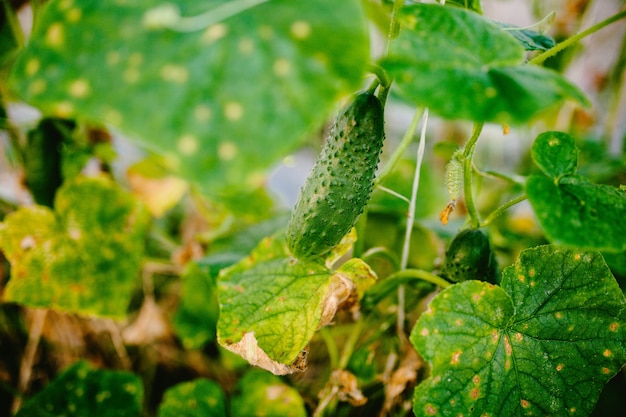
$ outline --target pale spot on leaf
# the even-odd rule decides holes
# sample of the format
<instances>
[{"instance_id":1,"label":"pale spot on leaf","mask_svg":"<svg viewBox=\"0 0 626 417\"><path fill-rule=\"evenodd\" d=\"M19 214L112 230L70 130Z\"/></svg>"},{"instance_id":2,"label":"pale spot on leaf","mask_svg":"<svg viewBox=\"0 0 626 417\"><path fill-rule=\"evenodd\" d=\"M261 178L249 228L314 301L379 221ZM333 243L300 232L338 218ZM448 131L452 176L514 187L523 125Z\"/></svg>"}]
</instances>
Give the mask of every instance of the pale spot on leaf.
<instances>
[{"instance_id":1,"label":"pale spot on leaf","mask_svg":"<svg viewBox=\"0 0 626 417\"><path fill-rule=\"evenodd\" d=\"M60 47L64 45L65 41L65 34L64 27L59 23L54 23L50 25L46 33L45 40L48 45L52 47Z\"/></svg>"},{"instance_id":2,"label":"pale spot on leaf","mask_svg":"<svg viewBox=\"0 0 626 417\"><path fill-rule=\"evenodd\" d=\"M72 116L74 112L74 107L71 102L62 101L64 102L59 102L53 105L53 111L55 115L55 116L63 118L68 118Z\"/></svg>"},{"instance_id":3,"label":"pale spot on leaf","mask_svg":"<svg viewBox=\"0 0 626 417\"><path fill-rule=\"evenodd\" d=\"M297 21L292 24L291 28L291 32L294 37L298 39L305 39L310 36L312 31L311 26L308 22L304 21Z\"/></svg>"},{"instance_id":4,"label":"pale spot on leaf","mask_svg":"<svg viewBox=\"0 0 626 417\"><path fill-rule=\"evenodd\" d=\"M227 119L231 121L236 121L241 119L244 113L243 106L238 102L232 101L225 104L224 113Z\"/></svg>"},{"instance_id":5,"label":"pale spot on leaf","mask_svg":"<svg viewBox=\"0 0 626 417\"><path fill-rule=\"evenodd\" d=\"M140 77L140 72L135 68L129 68L124 71L123 76L124 80L128 83L130 84L134 83L138 81Z\"/></svg>"},{"instance_id":6,"label":"pale spot on leaf","mask_svg":"<svg viewBox=\"0 0 626 417\"><path fill-rule=\"evenodd\" d=\"M227 141L220 143L218 150L218 155L221 160L227 161L232 160L236 156L238 152L238 148L234 143Z\"/></svg>"},{"instance_id":7,"label":"pale spot on leaf","mask_svg":"<svg viewBox=\"0 0 626 417\"><path fill-rule=\"evenodd\" d=\"M184 84L188 81L189 75L187 68L177 65L168 64L162 67L160 71L160 75L163 80L180 84Z\"/></svg>"},{"instance_id":8,"label":"pale spot on leaf","mask_svg":"<svg viewBox=\"0 0 626 417\"><path fill-rule=\"evenodd\" d=\"M227 35L228 31L228 27L222 23L218 23L213 25L206 29L202 36L203 42L207 44L211 44L222 38Z\"/></svg>"},{"instance_id":9,"label":"pale spot on leaf","mask_svg":"<svg viewBox=\"0 0 626 417\"><path fill-rule=\"evenodd\" d=\"M273 30L271 26L265 25L263 25L259 27L258 32L260 37L265 40L269 40L272 38L273 34Z\"/></svg>"},{"instance_id":10,"label":"pale spot on leaf","mask_svg":"<svg viewBox=\"0 0 626 417\"><path fill-rule=\"evenodd\" d=\"M28 90L29 94L33 95L37 95L42 93L46 91L47 87L47 84L45 80L41 79L36 79L29 85Z\"/></svg>"},{"instance_id":11,"label":"pale spot on leaf","mask_svg":"<svg viewBox=\"0 0 626 417\"><path fill-rule=\"evenodd\" d=\"M243 38L239 40L238 45L238 50L243 54L247 55L254 51L254 43L252 39L248 38Z\"/></svg>"},{"instance_id":12,"label":"pale spot on leaf","mask_svg":"<svg viewBox=\"0 0 626 417\"><path fill-rule=\"evenodd\" d=\"M90 90L89 83L84 79L77 79L70 84L69 91L70 95L77 98L82 98L89 94Z\"/></svg>"},{"instance_id":13,"label":"pale spot on leaf","mask_svg":"<svg viewBox=\"0 0 626 417\"><path fill-rule=\"evenodd\" d=\"M113 109L110 109L104 113L104 117L107 122L115 126L119 126L122 122L123 118L122 114L118 111Z\"/></svg>"},{"instance_id":14,"label":"pale spot on leaf","mask_svg":"<svg viewBox=\"0 0 626 417\"><path fill-rule=\"evenodd\" d=\"M82 12L80 9L76 8L72 8L66 13L66 17L68 21L74 23L78 22L81 18L82 16Z\"/></svg>"},{"instance_id":15,"label":"pale spot on leaf","mask_svg":"<svg viewBox=\"0 0 626 417\"><path fill-rule=\"evenodd\" d=\"M433 416L438 414L438 410L434 405L430 404L426 404L424 408L426 415L431 415Z\"/></svg>"},{"instance_id":16,"label":"pale spot on leaf","mask_svg":"<svg viewBox=\"0 0 626 417\"><path fill-rule=\"evenodd\" d=\"M287 59L283 58L278 58L280 59L275 60L273 65L273 69L274 73L278 76L285 76L289 73L291 68L291 64Z\"/></svg>"},{"instance_id":17,"label":"pale spot on leaf","mask_svg":"<svg viewBox=\"0 0 626 417\"><path fill-rule=\"evenodd\" d=\"M26 74L30 76L34 75L40 68L40 62L38 59L34 58L30 59L26 65L25 70Z\"/></svg>"},{"instance_id":18,"label":"pale spot on leaf","mask_svg":"<svg viewBox=\"0 0 626 417\"><path fill-rule=\"evenodd\" d=\"M199 147L199 141L195 136L188 134L182 136L178 139L177 146L178 150L185 155L192 155L197 151Z\"/></svg>"},{"instance_id":19,"label":"pale spot on leaf","mask_svg":"<svg viewBox=\"0 0 626 417\"><path fill-rule=\"evenodd\" d=\"M107 53L105 59L106 64L109 66L114 66L118 64L121 60L121 56L119 52L115 51L110 51L112 52Z\"/></svg>"},{"instance_id":20,"label":"pale spot on leaf","mask_svg":"<svg viewBox=\"0 0 626 417\"><path fill-rule=\"evenodd\" d=\"M139 52L135 52L130 55L127 62L129 66L136 67L142 64L144 59L143 55Z\"/></svg>"},{"instance_id":21,"label":"pale spot on leaf","mask_svg":"<svg viewBox=\"0 0 626 417\"><path fill-rule=\"evenodd\" d=\"M608 349L607 349L603 352L603 356L608 358L612 356L612 352Z\"/></svg>"}]
</instances>

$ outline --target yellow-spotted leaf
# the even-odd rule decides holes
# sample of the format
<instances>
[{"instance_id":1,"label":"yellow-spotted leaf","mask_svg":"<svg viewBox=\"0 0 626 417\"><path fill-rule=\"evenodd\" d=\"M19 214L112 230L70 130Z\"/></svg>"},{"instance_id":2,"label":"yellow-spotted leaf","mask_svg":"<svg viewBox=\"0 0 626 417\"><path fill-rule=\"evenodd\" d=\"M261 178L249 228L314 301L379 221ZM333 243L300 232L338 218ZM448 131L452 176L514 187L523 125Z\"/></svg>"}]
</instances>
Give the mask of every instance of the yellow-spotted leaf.
<instances>
[{"instance_id":1,"label":"yellow-spotted leaf","mask_svg":"<svg viewBox=\"0 0 626 417\"><path fill-rule=\"evenodd\" d=\"M11 265L11 277L5 289L4 300L35 307L51 308L81 314L123 318L139 275L149 217L143 205L109 179L78 177L73 181L65 183L57 192L54 210L42 206L24 207L8 215L0 226L0 246Z\"/></svg>"},{"instance_id":2,"label":"yellow-spotted leaf","mask_svg":"<svg viewBox=\"0 0 626 417\"><path fill-rule=\"evenodd\" d=\"M524 250L518 261L504 271L501 287L478 281L466 281L442 291L416 323L411 335L411 342L432 366L431 376L416 388L414 406L415 416L524 416L528 415L573 416L586 416L590 414L605 383L626 364L626 300L600 253L561 249L550 245Z\"/></svg>"},{"instance_id":3,"label":"yellow-spotted leaf","mask_svg":"<svg viewBox=\"0 0 626 417\"><path fill-rule=\"evenodd\" d=\"M146 147L163 155L171 168L186 179L194 181L212 192L231 186L257 187L263 180L263 169L290 151L328 116L337 100L358 88L369 54L366 20L358 0L314 0L302 2L287 0L247 0L171 1L144 0L129 2L53 0L44 4L29 42L13 69L10 86L22 99L52 115L104 122L117 127Z\"/></svg>"},{"instance_id":4,"label":"yellow-spotted leaf","mask_svg":"<svg viewBox=\"0 0 626 417\"><path fill-rule=\"evenodd\" d=\"M226 402L224 393L221 387L215 382L205 379L198 379L193 381L178 384L170 388L165 392L163 401L160 406L158 412L158 417L177 417L181 416L190 417L226 417Z\"/></svg>"},{"instance_id":5,"label":"yellow-spotted leaf","mask_svg":"<svg viewBox=\"0 0 626 417\"><path fill-rule=\"evenodd\" d=\"M251 254L232 267L222 270L218 284L220 311L217 327L218 342L227 349L238 354L252 364L280 375L301 371L306 368L307 346L316 331L331 320L340 306L369 285L373 273L362 262L354 261L335 272L320 263L299 261L291 257L285 241L284 231L260 242Z\"/></svg>"},{"instance_id":6,"label":"yellow-spotted leaf","mask_svg":"<svg viewBox=\"0 0 626 417\"><path fill-rule=\"evenodd\" d=\"M15 417L22 417L63 416L70 417L97 416L102 417L139 417L141 413L141 408L143 393L143 386L139 377L129 372L102 370L93 368L85 362L78 362L65 370L36 395L26 401Z\"/></svg>"}]
</instances>

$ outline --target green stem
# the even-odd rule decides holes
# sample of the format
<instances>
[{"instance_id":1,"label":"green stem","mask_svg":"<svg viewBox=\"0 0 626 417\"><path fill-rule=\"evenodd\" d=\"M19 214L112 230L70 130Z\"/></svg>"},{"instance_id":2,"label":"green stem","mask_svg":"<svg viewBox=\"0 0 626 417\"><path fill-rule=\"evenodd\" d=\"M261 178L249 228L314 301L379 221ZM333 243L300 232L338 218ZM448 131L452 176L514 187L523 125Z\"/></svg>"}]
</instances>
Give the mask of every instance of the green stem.
<instances>
[{"instance_id":1,"label":"green stem","mask_svg":"<svg viewBox=\"0 0 626 417\"><path fill-rule=\"evenodd\" d=\"M329 327L324 326L318 332L324 341L326 345L329 357L330 363L330 369L337 369L339 362L339 352L335 341L330 331Z\"/></svg>"},{"instance_id":2,"label":"green stem","mask_svg":"<svg viewBox=\"0 0 626 417\"><path fill-rule=\"evenodd\" d=\"M371 259L375 257L381 257L387 259L393 265L394 269L399 269L400 263L396 256L394 252L393 252L387 248L383 247L375 247L368 250L362 254L361 259L369 264Z\"/></svg>"},{"instance_id":3,"label":"green stem","mask_svg":"<svg viewBox=\"0 0 626 417\"><path fill-rule=\"evenodd\" d=\"M364 239L366 229L368 214L366 206L363 213L359 217L355 226L357 239L354 243L353 248L353 257L359 258L363 252L365 239Z\"/></svg>"},{"instance_id":4,"label":"green stem","mask_svg":"<svg viewBox=\"0 0 626 417\"><path fill-rule=\"evenodd\" d=\"M538 55L529 61L530 64L535 64L537 65L542 63L547 59L555 55L564 49L570 46L584 38L594 33L618 20L626 17L626 10L624 10L606 19L575 35L556 45L550 49Z\"/></svg>"},{"instance_id":5,"label":"green stem","mask_svg":"<svg viewBox=\"0 0 626 417\"><path fill-rule=\"evenodd\" d=\"M491 222L502 214L509 208L516 204L517 204L527 199L527 196L524 194L516 197L504 203L499 207L487 216L485 220L480 223L480 227L488 226Z\"/></svg>"},{"instance_id":6,"label":"green stem","mask_svg":"<svg viewBox=\"0 0 626 417\"><path fill-rule=\"evenodd\" d=\"M470 220L470 228L478 228L480 224L479 214L474 202L472 191L472 163L473 155L478 138L482 130L484 123L482 122L475 122L472 131L472 135L464 147L463 156L463 164L464 170L463 174L464 184L464 198Z\"/></svg>"},{"instance_id":7,"label":"green stem","mask_svg":"<svg viewBox=\"0 0 626 417\"><path fill-rule=\"evenodd\" d=\"M376 76L381 86L385 88L389 88L391 84L392 83L390 78L386 71L381 66L372 64L370 65L369 66L369 72L370 72Z\"/></svg>"},{"instance_id":8,"label":"green stem","mask_svg":"<svg viewBox=\"0 0 626 417\"><path fill-rule=\"evenodd\" d=\"M433 284L440 287L445 288L449 287L454 284L452 284L444 279L430 272L424 270L418 269L413 269L409 268L409 269L402 270L395 273L386 278L387 280L397 278L416 278Z\"/></svg>"},{"instance_id":9,"label":"green stem","mask_svg":"<svg viewBox=\"0 0 626 417\"><path fill-rule=\"evenodd\" d=\"M345 369L355 349L355 347L363 329L365 321L364 319L360 319L355 322L352 330L349 336L344 345L341 356L338 363L338 367L332 369Z\"/></svg>"},{"instance_id":10,"label":"green stem","mask_svg":"<svg viewBox=\"0 0 626 417\"><path fill-rule=\"evenodd\" d=\"M385 55L387 55L389 50L390 45L392 40L396 37L399 32L399 25L397 21L397 15L400 10L403 6L404 0L395 0L392 9L390 17L390 23L386 46L385 47Z\"/></svg>"}]
</instances>

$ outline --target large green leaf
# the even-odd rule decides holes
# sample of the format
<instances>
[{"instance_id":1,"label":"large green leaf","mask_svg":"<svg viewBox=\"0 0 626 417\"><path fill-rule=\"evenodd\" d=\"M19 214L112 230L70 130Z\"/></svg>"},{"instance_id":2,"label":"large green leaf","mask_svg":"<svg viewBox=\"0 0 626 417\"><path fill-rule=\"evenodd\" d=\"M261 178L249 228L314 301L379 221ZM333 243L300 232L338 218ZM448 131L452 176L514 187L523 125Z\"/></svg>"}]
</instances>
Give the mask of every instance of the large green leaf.
<instances>
[{"instance_id":1,"label":"large green leaf","mask_svg":"<svg viewBox=\"0 0 626 417\"><path fill-rule=\"evenodd\" d=\"M572 247L618 252L626 251L626 192L611 186L594 184L584 177L575 174L577 166L578 152L572 137L562 132L545 132L537 137L532 148L532 156L534 161L548 177L538 176L529 176L526 185L527 195L539 222L550 241Z\"/></svg>"},{"instance_id":2,"label":"large green leaf","mask_svg":"<svg viewBox=\"0 0 626 417\"><path fill-rule=\"evenodd\" d=\"M226 403L224 393L219 385L212 381L204 379L199 379L193 381L178 384L170 388L165 392L163 401L160 406L158 412L158 417L177 417L181 416L190 417L226 417Z\"/></svg>"},{"instance_id":3,"label":"large green leaf","mask_svg":"<svg viewBox=\"0 0 626 417\"><path fill-rule=\"evenodd\" d=\"M149 219L146 211L132 196L108 179L80 177L60 187L55 200L55 211L40 206L24 207L8 215L0 226L0 246L11 265L11 276L4 293L4 300L16 302L33 307L52 308L82 314L123 318L139 275L144 247L144 239Z\"/></svg>"},{"instance_id":4,"label":"large green leaf","mask_svg":"<svg viewBox=\"0 0 626 417\"><path fill-rule=\"evenodd\" d=\"M389 56L382 61L383 66L394 76L399 93L408 100L427 107L441 116L452 119L522 123L567 98L571 98L583 103L587 102L582 93L557 73L537 66L523 65L524 49L514 37L484 17L466 10L429 4L417 4L403 8L400 14L403 30L391 46Z\"/></svg>"},{"instance_id":5,"label":"large green leaf","mask_svg":"<svg viewBox=\"0 0 626 417\"><path fill-rule=\"evenodd\" d=\"M468 281L446 289L433 300L412 331L411 340L415 347L432 364L432 375L415 390L414 412L416 416L485 416L520 416L525 415L586 416L592 411L604 384L626 364L626 302L621 290L599 253L562 249L550 245L524 250L515 265L504 270L501 288L487 283Z\"/></svg>"},{"instance_id":6,"label":"large green leaf","mask_svg":"<svg viewBox=\"0 0 626 417\"><path fill-rule=\"evenodd\" d=\"M334 272L325 266L314 262L300 262L291 257L282 232L272 237L264 239L252 253L240 262L222 271L218 285L220 310L217 328L219 344L240 355L253 364L277 374L292 373L306 368L306 348L316 330L330 321L341 303L347 300L351 293L362 294L376 277L365 263L356 258ZM349 248L339 245L344 253ZM335 258L340 254L334 252L330 257Z\"/></svg>"},{"instance_id":7,"label":"large green leaf","mask_svg":"<svg viewBox=\"0 0 626 417\"><path fill-rule=\"evenodd\" d=\"M256 371L252 371L245 374L237 384L236 388L236 392L231 401L231 415L233 416L294 417L306 417L307 414L303 398L300 395L297 390L287 385L279 378L266 372Z\"/></svg>"},{"instance_id":8,"label":"large green leaf","mask_svg":"<svg viewBox=\"0 0 626 417\"><path fill-rule=\"evenodd\" d=\"M141 413L143 387L140 378L128 372L113 371L94 369L85 362L78 362L70 367L57 377L40 392L26 401L15 417L42 417L55 416L78 417L92 416L105 417L139 417Z\"/></svg>"},{"instance_id":9,"label":"large green leaf","mask_svg":"<svg viewBox=\"0 0 626 417\"><path fill-rule=\"evenodd\" d=\"M14 67L10 84L23 100L55 116L84 118L108 123L118 127L150 149L163 154L171 167L185 177L214 191L228 185L258 186L263 169L293 148L305 135L322 122L338 99L358 88L369 54L367 29L359 1L316 0L301 2L287 0L257 1L196 0L165 3L154 0L120 2L53 0L44 7L27 47Z\"/></svg>"},{"instance_id":10,"label":"large green leaf","mask_svg":"<svg viewBox=\"0 0 626 417\"><path fill-rule=\"evenodd\" d=\"M539 176L532 176L528 178L526 186L526 193L541 226L547 236L551 242L573 247L577 247L614 252L626 251L626 192L611 186L594 184L582 176L574 175L567 175L562 177L556 182L551 178Z\"/></svg>"}]
</instances>

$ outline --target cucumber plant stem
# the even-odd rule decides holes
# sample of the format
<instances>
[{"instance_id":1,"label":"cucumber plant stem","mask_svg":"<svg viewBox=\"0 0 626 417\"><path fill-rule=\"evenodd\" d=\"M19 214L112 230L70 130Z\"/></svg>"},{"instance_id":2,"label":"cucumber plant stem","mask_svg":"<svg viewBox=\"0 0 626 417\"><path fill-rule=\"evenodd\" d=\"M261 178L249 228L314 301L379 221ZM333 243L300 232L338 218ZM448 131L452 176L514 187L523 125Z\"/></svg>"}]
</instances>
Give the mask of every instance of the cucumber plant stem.
<instances>
[{"instance_id":1,"label":"cucumber plant stem","mask_svg":"<svg viewBox=\"0 0 626 417\"><path fill-rule=\"evenodd\" d=\"M463 162L464 198L470 221L470 227L474 229L480 227L480 221L479 214L474 202L472 191L472 159L476 144L482 130L484 123L482 122L475 122L472 130L472 134L464 148L463 155Z\"/></svg>"},{"instance_id":2,"label":"cucumber plant stem","mask_svg":"<svg viewBox=\"0 0 626 417\"><path fill-rule=\"evenodd\" d=\"M442 288L446 288L452 285L451 283L440 277L430 272L423 270L419 269L415 269L409 268L397 272L391 275L385 279L406 278L417 278L427 282L429 282Z\"/></svg>"},{"instance_id":3,"label":"cucumber plant stem","mask_svg":"<svg viewBox=\"0 0 626 417\"><path fill-rule=\"evenodd\" d=\"M516 204L517 204L527 199L527 196L524 194L516 197L504 203L487 216L480 224L479 227L483 227L488 226L491 222L502 214L509 208Z\"/></svg>"},{"instance_id":4,"label":"cucumber plant stem","mask_svg":"<svg viewBox=\"0 0 626 417\"><path fill-rule=\"evenodd\" d=\"M535 64L537 65L542 63L549 58L584 38L594 33L618 20L626 17L626 10L622 10L622 11L610 17L567 39L544 52L536 56L529 61L530 64Z\"/></svg>"}]
</instances>

